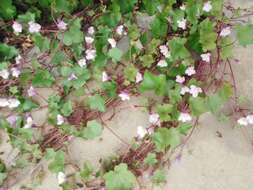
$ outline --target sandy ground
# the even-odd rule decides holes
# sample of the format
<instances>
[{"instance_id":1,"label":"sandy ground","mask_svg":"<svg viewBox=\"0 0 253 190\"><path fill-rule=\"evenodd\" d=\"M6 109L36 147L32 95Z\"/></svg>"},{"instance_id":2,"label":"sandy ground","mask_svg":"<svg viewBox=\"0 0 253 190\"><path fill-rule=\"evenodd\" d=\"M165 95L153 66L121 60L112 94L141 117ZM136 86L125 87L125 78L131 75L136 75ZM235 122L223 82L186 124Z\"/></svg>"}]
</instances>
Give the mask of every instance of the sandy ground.
<instances>
[{"instance_id":1,"label":"sandy ground","mask_svg":"<svg viewBox=\"0 0 253 190\"><path fill-rule=\"evenodd\" d=\"M200 124L195 131L192 137L184 148L181 160L178 162L172 162L171 166L167 173L167 184L154 189L175 190L251 190L253 187L253 148L252 144L253 138L253 127L243 128L233 128L231 123L221 123L213 116L206 114L201 119ZM100 158L105 158L113 154L126 145L113 134L106 127L100 139L90 141L86 141L77 138L73 140L69 146L70 160L81 167L85 161L90 161L94 166L98 166ZM111 128L127 142L136 135L137 126L148 126L148 114L143 109L130 107L131 105L138 104L142 104L143 100L139 98L132 98L131 101L121 106L122 110L119 108L116 109L121 110L112 121L106 124ZM253 46L245 48L236 48L234 55L240 60L240 64L233 64L238 87L239 94L247 96L249 100L247 106L252 109L253 101L253 79L252 54ZM60 189L57 184L56 176L47 172L41 186L36 189L41 190L45 189L56 190ZM21 177L21 181L14 187L10 190L19 190L22 185L26 184L30 177L28 171ZM34 113L33 116L36 120L37 124L41 124L46 117L47 109L40 113ZM248 7L253 4L252 0L232 0L232 4L241 5L244 7ZM0 150L10 150L9 145L4 142L0 145ZM9 159L10 151L0 156L4 159ZM42 93L46 97L49 93L45 88ZM144 190L152 189L147 186Z\"/></svg>"}]
</instances>

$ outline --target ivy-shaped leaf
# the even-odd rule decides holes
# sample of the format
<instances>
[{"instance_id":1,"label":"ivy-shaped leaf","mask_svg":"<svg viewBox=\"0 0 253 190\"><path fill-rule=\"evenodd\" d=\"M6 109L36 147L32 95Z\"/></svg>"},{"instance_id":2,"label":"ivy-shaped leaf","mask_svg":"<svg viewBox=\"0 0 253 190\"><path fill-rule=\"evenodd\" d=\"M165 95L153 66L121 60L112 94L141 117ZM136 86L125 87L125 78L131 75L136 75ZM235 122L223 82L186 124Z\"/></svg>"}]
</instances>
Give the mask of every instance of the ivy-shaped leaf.
<instances>
[{"instance_id":1,"label":"ivy-shaped leaf","mask_svg":"<svg viewBox=\"0 0 253 190\"><path fill-rule=\"evenodd\" d=\"M102 128L101 124L96 121L97 120L91 120L93 121L88 121L86 128L84 128L82 132L81 137L87 139L93 139L101 135L102 133Z\"/></svg>"},{"instance_id":2,"label":"ivy-shaped leaf","mask_svg":"<svg viewBox=\"0 0 253 190\"><path fill-rule=\"evenodd\" d=\"M51 75L49 71L45 70L38 70L35 75L32 81L32 85L36 87L51 87L51 86L55 80L53 76Z\"/></svg>"},{"instance_id":3,"label":"ivy-shaped leaf","mask_svg":"<svg viewBox=\"0 0 253 190\"><path fill-rule=\"evenodd\" d=\"M237 38L239 42L240 45L244 47L246 47L248 45L253 44L253 24L249 24L245 25L237 25L235 29L236 31Z\"/></svg>"},{"instance_id":4,"label":"ivy-shaped leaf","mask_svg":"<svg viewBox=\"0 0 253 190\"><path fill-rule=\"evenodd\" d=\"M105 105L105 101L103 97L97 94L95 95L90 97L88 101L89 105L91 109L96 110L103 112L105 112L106 108Z\"/></svg>"}]
</instances>

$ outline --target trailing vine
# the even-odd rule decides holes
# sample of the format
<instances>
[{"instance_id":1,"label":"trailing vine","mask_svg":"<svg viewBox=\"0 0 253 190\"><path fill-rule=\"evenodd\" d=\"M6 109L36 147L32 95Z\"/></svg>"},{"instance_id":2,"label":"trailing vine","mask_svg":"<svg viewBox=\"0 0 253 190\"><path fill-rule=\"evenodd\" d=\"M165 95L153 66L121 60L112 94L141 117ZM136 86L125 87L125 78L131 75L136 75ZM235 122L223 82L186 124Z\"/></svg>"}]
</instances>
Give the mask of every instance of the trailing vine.
<instances>
[{"instance_id":1,"label":"trailing vine","mask_svg":"<svg viewBox=\"0 0 253 190\"><path fill-rule=\"evenodd\" d=\"M253 124L253 116L249 110L241 108L232 66L237 61L232 55L233 47L238 44L244 47L253 43L253 25L246 19L253 14L250 9L235 8L222 0L112 0L25 0L3 0L0 6L0 128L8 137L10 144L19 152L10 163L0 162L0 187L8 190L19 181L13 180L20 168L25 168L30 162L36 166L29 174L34 173L43 161L48 160L48 169L57 175L59 185L66 189L86 188L91 189L128 190L139 184L139 178L147 172L154 184L165 183L164 166L169 164L171 152L178 148L182 150L198 124L198 117L204 113L210 112L223 120L231 119L237 125L245 126ZM100 168L94 168L87 162L82 168L68 161L67 143L78 137L87 140L98 139L104 129L108 130L125 145L120 154L102 163ZM144 108L149 114L150 126L136 128L136 137L128 143L107 124L119 112L114 110L123 102L130 102L132 97L148 96L152 97L144 105L134 105L135 108ZM39 126L34 123L31 112L47 109L47 120ZM41 87L51 89L54 93L46 97L40 94ZM64 168L70 164L75 170L74 174L67 175ZM231 113L225 113L222 108L227 103L232 107ZM81 182L73 183L72 178L81 178Z\"/></svg>"}]
</instances>

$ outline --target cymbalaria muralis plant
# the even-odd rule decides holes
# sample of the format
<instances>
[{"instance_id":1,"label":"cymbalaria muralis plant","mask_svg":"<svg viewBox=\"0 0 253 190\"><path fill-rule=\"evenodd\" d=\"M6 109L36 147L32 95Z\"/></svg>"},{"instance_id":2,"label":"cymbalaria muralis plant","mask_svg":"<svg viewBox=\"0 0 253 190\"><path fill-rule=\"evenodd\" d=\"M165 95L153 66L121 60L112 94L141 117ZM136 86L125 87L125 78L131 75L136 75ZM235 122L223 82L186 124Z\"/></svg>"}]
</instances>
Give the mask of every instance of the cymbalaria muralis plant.
<instances>
[{"instance_id":1,"label":"cymbalaria muralis plant","mask_svg":"<svg viewBox=\"0 0 253 190\"><path fill-rule=\"evenodd\" d=\"M139 183L138 178L148 172L151 181L155 184L163 183L165 179L163 168L169 162L168 152L184 145L198 123L198 118L202 113L211 112L223 119L230 119L242 126L253 124L253 115L240 107L240 99L237 95L232 65L235 61L232 50L235 44L246 46L253 43L253 25L246 19L253 14L250 9L236 9L220 0L79 0L2 0L0 6L0 127L8 136L11 145L18 150L17 156L8 166L1 160L0 165L0 186L4 189L10 189L15 182L10 182L18 168L24 168L29 162L37 165L47 159L49 171L56 174L60 186L67 190L82 188L86 189L129 190ZM72 139L77 137L87 140L98 138L106 127L128 147L123 152L97 169L87 163L81 168L73 164L76 172L70 177L65 172L65 168L68 164L66 146ZM135 105L135 107L144 107L149 114L150 127L136 126L136 136L131 143L125 142L105 123L114 117L115 113L106 121L103 115L123 102L129 102L133 96L147 96L147 91L155 98L144 105ZM31 112L47 109L47 121L39 126L34 123ZM55 93L45 98L39 92L40 87L52 89ZM222 112L223 104L231 104L233 114ZM82 97L82 101L75 101L69 96ZM81 179L81 182L73 183L72 177ZM90 83L95 84L96 88L90 88ZM126 48L120 45L124 41Z\"/></svg>"}]
</instances>

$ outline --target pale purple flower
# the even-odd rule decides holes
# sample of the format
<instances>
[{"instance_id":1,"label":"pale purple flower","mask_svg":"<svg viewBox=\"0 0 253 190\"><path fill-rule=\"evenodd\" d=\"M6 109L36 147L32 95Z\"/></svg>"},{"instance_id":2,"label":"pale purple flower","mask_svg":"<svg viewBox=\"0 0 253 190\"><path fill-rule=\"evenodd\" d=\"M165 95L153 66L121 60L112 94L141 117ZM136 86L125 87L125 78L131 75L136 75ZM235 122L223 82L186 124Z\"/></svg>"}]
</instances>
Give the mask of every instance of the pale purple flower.
<instances>
[{"instance_id":1,"label":"pale purple flower","mask_svg":"<svg viewBox=\"0 0 253 190\"><path fill-rule=\"evenodd\" d=\"M86 37L85 38L85 42L88 44L92 44L94 42L94 38L88 36Z\"/></svg>"},{"instance_id":2,"label":"pale purple flower","mask_svg":"<svg viewBox=\"0 0 253 190\"><path fill-rule=\"evenodd\" d=\"M15 58L15 62L16 64L20 64L20 63L22 59L21 55L19 55Z\"/></svg>"},{"instance_id":3,"label":"pale purple flower","mask_svg":"<svg viewBox=\"0 0 253 190\"><path fill-rule=\"evenodd\" d=\"M190 92L190 90L187 86L183 86L185 87L182 87L180 93L181 95L185 95L186 93Z\"/></svg>"},{"instance_id":4,"label":"pale purple flower","mask_svg":"<svg viewBox=\"0 0 253 190\"><path fill-rule=\"evenodd\" d=\"M206 54L201 54L201 56L202 60L208 63L210 63L211 53L204 53Z\"/></svg>"},{"instance_id":5,"label":"pale purple flower","mask_svg":"<svg viewBox=\"0 0 253 190\"><path fill-rule=\"evenodd\" d=\"M177 75L176 78L176 82L182 84L185 82L185 77L183 76Z\"/></svg>"},{"instance_id":6,"label":"pale purple flower","mask_svg":"<svg viewBox=\"0 0 253 190\"><path fill-rule=\"evenodd\" d=\"M210 12L212 8L212 5L210 1L206 1L208 2L205 2L203 7L203 11L208 12Z\"/></svg>"},{"instance_id":7,"label":"pale purple flower","mask_svg":"<svg viewBox=\"0 0 253 190\"><path fill-rule=\"evenodd\" d=\"M94 60L96 56L96 50L94 49L90 49L86 50L85 54L86 52L86 59L89 60Z\"/></svg>"},{"instance_id":8,"label":"pale purple flower","mask_svg":"<svg viewBox=\"0 0 253 190\"><path fill-rule=\"evenodd\" d=\"M130 97L128 93L127 92L123 92L123 91L119 94L119 98L120 97L122 101L127 101L125 100L129 101L130 99Z\"/></svg>"},{"instance_id":9,"label":"pale purple flower","mask_svg":"<svg viewBox=\"0 0 253 190\"><path fill-rule=\"evenodd\" d=\"M57 117L57 125L62 125L64 122L64 117L62 115L58 114Z\"/></svg>"},{"instance_id":10,"label":"pale purple flower","mask_svg":"<svg viewBox=\"0 0 253 190\"><path fill-rule=\"evenodd\" d=\"M57 26L59 30L66 30L67 28L67 23L66 23L62 20L57 20Z\"/></svg>"},{"instance_id":11,"label":"pale purple flower","mask_svg":"<svg viewBox=\"0 0 253 190\"><path fill-rule=\"evenodd\" d=\"M145 137L146 133L147 135L147 130L143 127L142 126L138 126L137 128L137 132L138 138L143 139L141 138Z\"/></svg>"},{"instance_id":12,"label":"pale purple flower","mask_svg":"<svg viewBox=\"0 0 253 190\"><path fill-rule=\"evenodd\" d=\"M167 46L165 45L161 45L160 47L159 45L160 53L166 57L167 58L168 58L172 55L171 54L169 51Z\"/></svg>"},{"instance_id":13,"label":"pale purple flower","mask_svg":"<svg viewBox=\"0 0 253 190\"><path fill-rule=\"evenodd\" d=\"M157 66L162 67L166 67L167 66L167 62L163 59L161 60L157 63Z\"/></svg>"},{"instance_id":14,"label":"pale purple flower","mask_svg":"<svg viewBox=\"0 0 253 190\"><path fill-rule=\"evenodd\" d=\"M220 33L220 36L225 37L231 34L231 28L230 27L226 27L222 29Z\"/></svg>"},{"instance_id":15,"label":"pale purple flower","mask_svg":"<svg viewBox=\"0 0 253 190\"><path fill-rule=\"evenodd\" d=\"M119 35L122 35L124 32L124 26L123 25L119 25L116 29L116 33Z\"/></svg>"},{"instance_id":16,"label":"pale purple flower","mask_svg":"<svg viewBox=\"0 0 253 190\"><path fill-rule=\"evenodd\" d=\"M4 79L8 79L8 78L10 74L8 70L6 69L4 69L0 71L0 77L2 77Z\"/></svg>"},{"instance_id":17,"label":"pale purple flower","mask_svg":"<svg viewBox=\"0 0 253 190\"><path fill-rule=\"evenodd\" d=\"M186 29L186 22L187 22L185 18L181 18L183 19L177 21L178 27L184 30Z\"/></svg>"},{"instance_id":18,"label":"pale purple flower","mask_svg":"<svg viewBox=\"0 0 253 190\"><path fill-rule=\"evenodd\" d=\"M67 180L67 179L66 175L62 172L59 172L57 175L58 184L61 185Z\"/></svg>"},{"instance_id":19,"label":"pale purple flower","mask_svg":"<svg viewBox=\"0 0 253 190\"><path fill-rule=\"evenodd\" d=\"M18 78L20 74L21 73L19 69L14 67L15 68L11 68L11 70L12 76Z\"/></svg>"},{"instance_id":20,"label":"pale purple flower","mask_svg":"<svg viewBox=\"0 0 253 190\"><path fill-rule=\"evenodd\" d=\"M14 115L10 115L12 116L7 117L7 119L6 119L8 123L12 126L14 126L16 123L18 117Z\"/></svg>"},{"instance_id":21,"label":"pale purple flower","mask_svg":"<svg viewBox=\"0 0 253 190\"><path fill-rule=\"evenodd\" d=\"M249 115L246 117L249 124L253 124L253 115Z\"/></svg>"},{"instance_id":22,"label":"pale purple flower","mask_svg":"<svg viewBox=\"0 0 253 190\"><path fill-rule=\"evenodd\" d=\"M105 82L109 80L110 78L106 72L104 70L102 73L102 82Z\"/></svg>"},{"instance_id":23,"label":"pale purple flower","mask_svg":"<svg viewBox=\"0 0 253 190\"><path fill-rule=\"evenodd\" d=\"M88 29L88 34L93 35L95 32L95 30L93 26L90 26Z\"/></svg>"},{"instance_id":24,"label":"pale purple flower","mask_svg":"<svg viewBox=\"0 0 253 190\"><path fill-rule=\"evenodd\" d=\"M30 86L30 87L27 91L28 96L31 97L32 97L36 95L36 90L32 87L34 86Z\"/></svg>"},{"instance_id":25,"label":"pale purple flower","mask_svg":"<svg viewBox=\"0 0 253 190\"><path fill-rule=\"evenodd\" d=\"M28 29L30 33L36 33L40 32L41 28L41 25L32 21L31 21L27 24L29 24L29 29Z\"/></svg>"},{"instance_id":26,"label":"pale purple flower","mask_svg":"<svg viewBox=\"0 0 253 190\"><path fill-rule=\"evenodd\" d=\"M86 60L87 59L83 58L79 60L78 63L79 66L82 67L86 66Z\"/></svg>"},{"instance_id":27,"label":"pale purple flower","mask_svg":"<svg viewBox=\"0 0 253 190\"><path fill-rule=\"evenodd\" d=\"M33 120L31 116L28 116L26 119L26 123L23 128L27 129L32 127L33 123Z\"/></svg>"},{"instance_id":28,"label":"pale purple flower","mask_svg":"<svg viewBox=\"0 0 253 190\"><path fill-rule=\"evenodd\" d=\"M12 27L15 33L21 33L22 31L22 25L16 21L14 21L12 25Z\"/></svg>"},{"instance_id":29,"label":"pale purple flower","mask_svg":"<svg viewBox=\"0 0 253 190\"><path fill-rule=\"evenodd\" d=\"M110 39L109 37L108 42L111 46L113 48L115 48L117 43L115 39L111 38Z\"/></svg>"},{"instance_id":30,"label":"pale purple flower","mask_svg":"<svg viewBox=\"0 0 253 190\"><path fill-rule=\"evenodd\" d=\"M243 126L247 126L249 123L246 117L242 117L238 119L237 122L238 124Z\"/></svg>"},{"instance_id":31,"label":"pale purple flower","mask_svg":"<svg viewBox=\"0 0 253 190\"><path fill-rule=\"evenodd\" d=\"M159 114L155 113L151 114L149 116L149 122L154 125L160 125L160 118Z\"/></svg>"},{"instance_id":32,"label":"pale purple flower","mask_svg":"<svg viewBox=\"0 0 253 190\"><path fill-rule=\"evenodd\" d=\"M186 5L184 4L183 3L180 7L180 9L184 11L185 9L186 11Z\"/></svg>"},{"instance_id":33,"label":"pale purple flower","mask_svg":"<svg viewBox=\"0 0 253 190\"><path fill-rule=\"evenodd\" d=\"M188 122L192 120L192 118L190 114L181 112L178 118L178 121L184 122Z\"/></svg>"},{"instance_id":34,"label":"pale purple flower","mask_svg":"<svg viewBox=\"0 0 253 190\"><path fill-rule=\"evenodd\" d=\"M7 106L10 108L15 108L19 106L20 105L20 101L16 99L12 98L8 100L9 105Z\"/></svg>"},{"instance_id":35,"label":"pale purple flower","mask_svg":"<svg viewBox=\"0 0 253 190\"><path fill-rule=\"evenodd\" d=\"M201 93L202 93L202 89L201 88L194 85L192 85L191 84L189 93L194 97L198 97L198 94Z\"/></svg>"},{"instance_id":36,"label":"pale purple flower","mask_svg":"<svg viewBox=\"0 0 253 190\"><path fill-rule=\"evenodd\" d=\"M193 66L191 66L187 68L185 72L185 73L187 76L191 76L195 74L196 74L196 72Z\"/></svg>"},{"instance_id":37,"label":"pale purple flower","mask_svg":"<svg viewBox=\"0 0 253 190\"><path fill-rule=\"evenodd\" d=\"M141 73L139 72L137 72L135 80L136 84L137 83L141 82L143 79L143 77Z\"/></svg>"},{"instance_id":38,"label":"pale purple flower","mask_svg":"<svg viewBox=\"0 0 253 190\"><path fill-rule=\"evenodd\" d=\"M8 99L4 98L0 98L0 107L5 107L9 106L9 104Z\"/></svg>"},{"instance_id":39,"label":"pale purple flower","mask_svg":"<svg viewBox=\"0 0 253 190\"><path fill-rule=\"evenodd\" d=\"M77 77L73 72L68 78L69 81L77 79Z\"/></svg>"}]
</instances>

